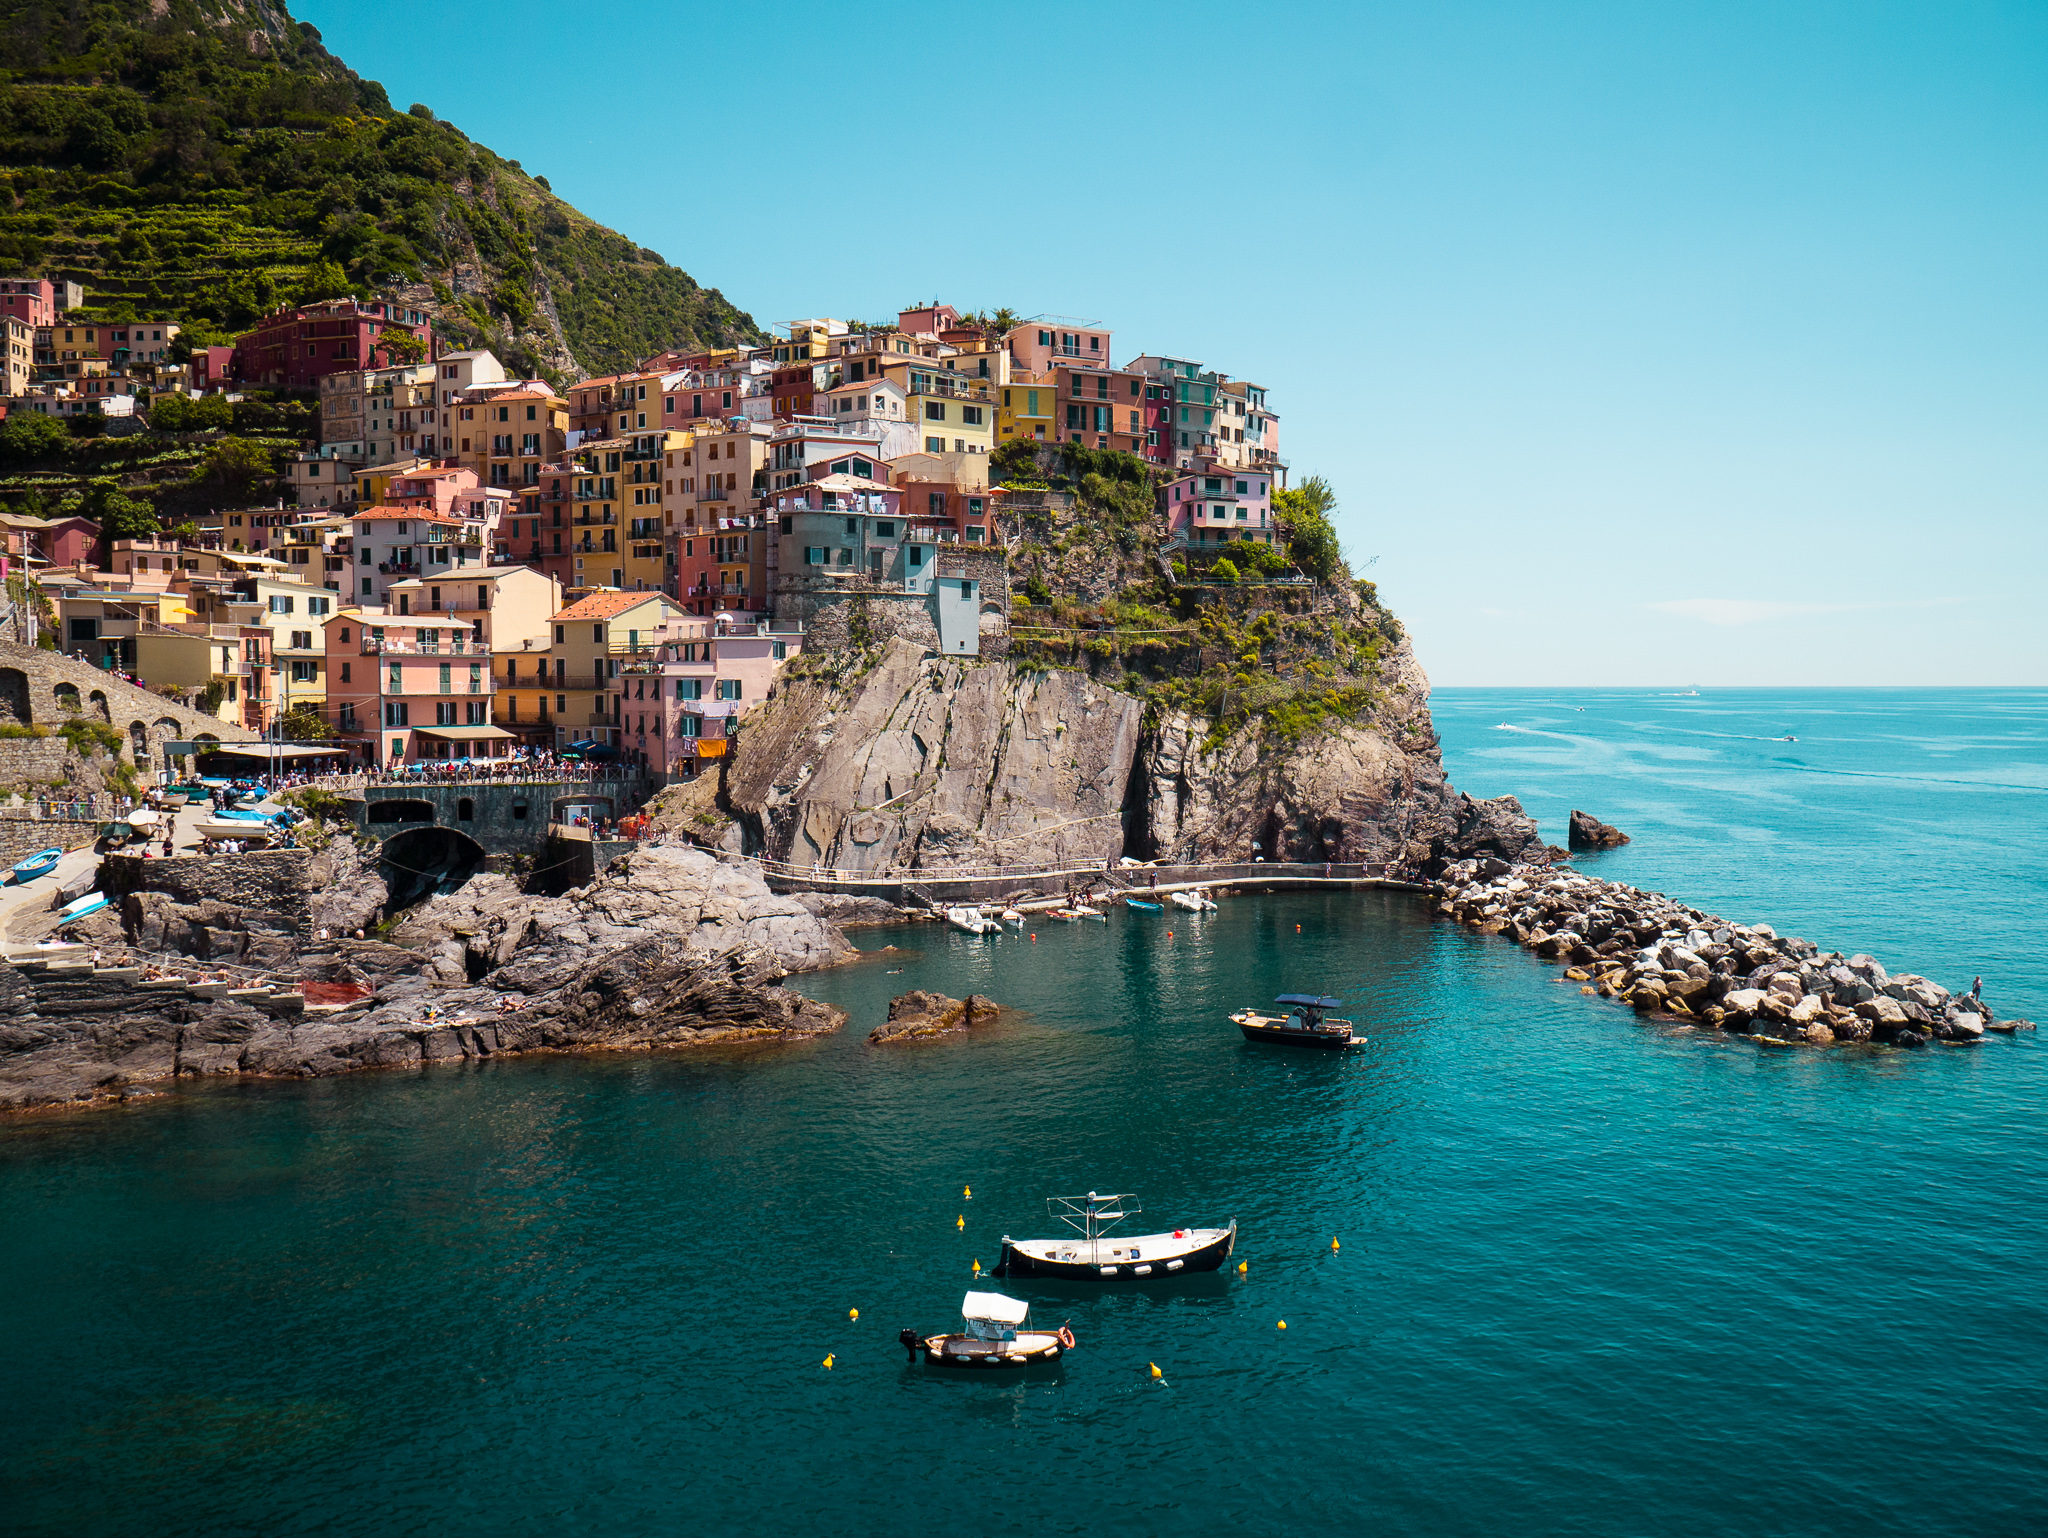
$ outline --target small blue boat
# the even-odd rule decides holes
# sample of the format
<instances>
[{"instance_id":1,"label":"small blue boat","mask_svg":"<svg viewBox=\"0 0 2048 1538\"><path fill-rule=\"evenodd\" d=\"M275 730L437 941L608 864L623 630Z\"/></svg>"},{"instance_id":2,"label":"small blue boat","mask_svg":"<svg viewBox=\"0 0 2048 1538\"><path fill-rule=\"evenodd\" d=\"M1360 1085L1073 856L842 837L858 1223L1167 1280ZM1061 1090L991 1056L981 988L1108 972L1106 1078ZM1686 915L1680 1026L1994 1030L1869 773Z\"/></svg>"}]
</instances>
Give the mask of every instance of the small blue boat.
<instances>
[{"instance_id":1,"label":"small blue boat","mask_svg":"<svg viewBox=\"0 0 2048 1538\"><path fill-rule=\"evenodd\" d=\"M13 865L7 873L5 880L12 883L26 882L53 869L63 856L64 851L58 847L49 847Z\"/></svg>"},{"instance_id":2,"label":"small blue boat","mask_svg":"<svg viewBox=\"0 0 2048 1538\"><path fill-rule=\"evenodd\" d=\"M60 925L83 917L108 906L110 900L100 892L95 891L84 895L59 910L59 921Z\"/></svg>"},{"instance_id":3,"label":"small blue boat","mask_svg":"<svg viewBox=\"0 0 2048 1538\"><path fill-rule=\"evenodd\" d=\"M1124 900L1129 907L1151 912L1163 912L1163 904L1156 902L1145 901L1132 897L1128 897Z\"/></svg>"}]
</instances>

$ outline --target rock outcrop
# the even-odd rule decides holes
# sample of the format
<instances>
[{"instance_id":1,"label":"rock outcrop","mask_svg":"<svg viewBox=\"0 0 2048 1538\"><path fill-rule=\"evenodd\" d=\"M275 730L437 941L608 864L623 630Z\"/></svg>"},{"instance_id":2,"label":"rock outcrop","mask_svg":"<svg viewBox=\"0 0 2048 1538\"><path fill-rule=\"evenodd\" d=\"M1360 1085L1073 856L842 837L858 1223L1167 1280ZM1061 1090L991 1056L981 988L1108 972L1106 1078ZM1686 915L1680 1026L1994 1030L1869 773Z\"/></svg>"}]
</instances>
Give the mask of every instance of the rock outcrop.
<instances>
[{"instance_id":1,"label":"rock outcrop","mask_svg":"<svg viewBox=\"0 0 2048 1538\"><path fill-rule=\"evenodd\" d=\"M1873 956L1822 952L1814 942L1781 936L1768 924L1738 925L1656 894L1578 874L1467 861L1449 867L1436 911L1487 933L1505 933L1543 957L1570 963L1565 975L1591 992L1627 1003L1640 1014L1757 1038L1777 1046L1871 1042L1911 1048L1932 1040L1961 1044L1981 1041L1986 1031L2033 1029L2027 1020L1999 1021L1977 987L1960 996L1915 974L1890 974Z\"/></svg>"},{"instance_id":2,"label":"rock outcrop","mask_svg":"<svg viewBox=\"0 0 2048 1538\"><path fill-rule=\"evenodd\" d=\"M981 995L970 995L966 1000L956 1000L942 994L917 990L892 999L886 1022L873 1030L868 1039L870 1044L884 1044L933 1037L963 1031L978 1023L989 1023L997 1017L1000 1008L991 1000Z\"/></svg>"},{"instance_id":3,"label":"rock outcrop","mask_svg":"<svg viewBox=\"0 0 2048 1538\"><path fill-rule=\"evenodd\" d=\"M1588 851L1610 849L1627 844L1631 841L1628 835L1580 810L1570 811L1568 838L1568 846L1571 851Z\"/></svg>"},{"instance_id":4,"label":"rock outcrop","mask_svg":"<svg viewBox=\"0 0 2048 1538\"><path fill-rule=\"evenodd\" d=\"M839 1028L841 1013L775 985L787 974L836 963L851 953L834 928L745 874L693 849L664 847L633 850L590 886L558 898L526 898L500 877L485 877L413 911L390 933L400 944L337 938L304 953L280 949L274 959L279 974L352 985L370 995L352 1007L279 1011L276 1002L139 992L133 971L0 969L0 1109L111 1099L175 1075L240 1074L304 1076L541 1050L616 1049L796 1038ZM216 947L248 961L252 942L284 947L288 938L242 916L241 928L158 893L134 893L127 900L142 927L124 938L193 956Z\"/></svg>"},{"instance_id":5,"label":"rock outcrop","mask_svg":"<svg viewBox=\"0 0 2048 1538\"><path fill-rule=\"evenodd\" d=\"M1380 702L1368 719L1308 736L1291 747L1275 748L1252 732L1239 732L1214 749L1203 747L1209 723L1198 717L1171 715L1147 734L1134 773L1131 853L1141 857L1193 861L1248 859L1254 840L1269 860L1383 862L1425 868L1456 858L1485 855L1511 862L1544 862L1550 857L1535 825L1512 796L1476 802L1447 783L1428 706L1429 682L1404 638L1382 665Z\"/></svg>"},{"instance_id":6,"label":"rock outcrop","mask_svg":"<svg viewBox=\"0 0 2048 1538\"><path fill-rule=\"evenodd\" d=\"M926 657L917 646L892 641L872 668L843 682L803 676L782 682L774 699L748 719L741 752L727 773L724 798L751 835L749 846L776 860L882 874L912 867L931 870L962 865L1092 863L1123 852L1122 802L1140 737L1140 702L1071 672L1033 673L1001 663Z\"/></svg>"},{"instance_id":7,"label":"rock outcrop","mask_svg":"<svg viewBox=\"0 0 2048 1538\"><path fill-rule=\"evenodd\" d=\"M1382 665L1378 703L1368 718L1278 746L1250 728L1211 746L1206 718L1171 713L1147 727L1139 700L1075 672L925 657L907 643L894 643L869 670L837 681L819 676L791 678L749 722L723 784L723 806L746 832L746 847L776 860L881 875L972 866L1090 864L1121 855L1180 860L1248 859L1255 841L1268 859L1387 862L1428 869L1467 855L1540 863L1553 857L1513 797L1477 802L1447 784L1428 707L1428 682L1403 638Z\"/></svg>"}]
</instances>

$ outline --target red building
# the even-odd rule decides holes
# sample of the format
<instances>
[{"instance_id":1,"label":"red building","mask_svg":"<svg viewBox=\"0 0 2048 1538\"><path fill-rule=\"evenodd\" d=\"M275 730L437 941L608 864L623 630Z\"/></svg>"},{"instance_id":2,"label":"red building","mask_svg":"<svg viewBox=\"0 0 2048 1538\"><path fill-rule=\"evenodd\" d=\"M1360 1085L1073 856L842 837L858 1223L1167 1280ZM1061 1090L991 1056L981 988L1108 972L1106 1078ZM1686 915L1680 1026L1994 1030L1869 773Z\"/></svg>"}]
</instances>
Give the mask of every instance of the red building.
<instances>
[{"instance_id":1,"label":"red building","mask_svg":"<svg viewBox=\"0 0 2048 1538\"><path fill-rule=\"evenodd\" d=\"M0 278L0 313L19 320L32 327L50 326L55 323L61 304L75 307L83 302L82 291L74 284L59 285L46 279Z\"/></svg>"},{"instance_id":2,"label":"red building","mask_svg":"<svg viewBox=\"0 0 2048 1538\"><path fill-rule=\"evenodd\" d=\"M420 362L436 357L430 318L425 312L379 301L333 300L284 309L263 318L254 330L237 338L232 369L234 377L244 382L297 390L314 390L321 376L391 366L409 359L395 356L383 337L392 332L407 333L426 348Z\"/></svg>"}]
</instances>

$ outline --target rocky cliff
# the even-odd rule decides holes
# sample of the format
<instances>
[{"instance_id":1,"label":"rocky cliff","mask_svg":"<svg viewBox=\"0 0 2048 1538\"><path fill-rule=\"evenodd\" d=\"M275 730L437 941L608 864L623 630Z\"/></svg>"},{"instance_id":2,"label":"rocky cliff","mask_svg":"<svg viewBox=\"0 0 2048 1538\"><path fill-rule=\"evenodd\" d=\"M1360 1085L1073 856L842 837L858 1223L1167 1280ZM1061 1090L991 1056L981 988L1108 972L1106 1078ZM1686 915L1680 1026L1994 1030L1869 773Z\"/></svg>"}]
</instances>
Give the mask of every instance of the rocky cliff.
<instances>
[{"instance_id":1,"label":"rocky cliff","mask_svg":"<svg viewBox=\"0 0 2048 1538\"><path fill-rule=\"evenodd\" d=\"M528 898L490 877L412 912L385 942L316 937L301 950L303 927L257 922L231 930L212 900L190 906L158 891L129 893L119 916L95 919L110 956L122 941L256 965L293 980L302 975L348 1003L299 1009L297 994L252 987L214 998L171 984L144 983L133 968L0 966L0 1110L114 1099L179 1075L311 1076L529 1051L676 1046L794 1038L837 1029L841 1014L775 985L789 973L831 964L848 953L833 927L702 852L672 847L635 851L589 887L561 898Z\"/></svg>"},{"instance_id":2,"label":"rocky cliff","mask_svg":"<svg viewBox=\"0 0 2048 1538\"><path fill-rule=\"evenodd\" d=\"M884 649L872 666L837 679L814 676L792 678L746 725L740 752L725 781L725 801L748 833L751 847L776 859L865 871L970 865L1090 862L1121 854L1125 844L1123 805L1141 738L1141 702L1072 672L1029 672L1003 663L932 657L901 639Z\"/></svg>"},{"instance_id":3,"label":"rocky cliff","mask_svg":"<svg viewBox=\"0 0 2048 1538\"><path fill-rule=\"evenodd\" d=\"M1433 864L1473 854L1540 863L1550 854L1513 797L1477 803L1446 782L1428 706L1429 682L1404 638L1380 662L1372 708L1360 718L1282 742L1252 726L1212 740L1212 722L1199 715L1167 711L1148 725L1141 701L1076 671L925 657L910 643L895 642L866 670L851 661L842 675L793 677L747 723L723 784L723 805L742 827L749 850L794 863L873 872L1003 864L1083 863L1118 856L1199 860L1248 858L1255 841L1269 859Z\"/></svg>"}]
</instances>

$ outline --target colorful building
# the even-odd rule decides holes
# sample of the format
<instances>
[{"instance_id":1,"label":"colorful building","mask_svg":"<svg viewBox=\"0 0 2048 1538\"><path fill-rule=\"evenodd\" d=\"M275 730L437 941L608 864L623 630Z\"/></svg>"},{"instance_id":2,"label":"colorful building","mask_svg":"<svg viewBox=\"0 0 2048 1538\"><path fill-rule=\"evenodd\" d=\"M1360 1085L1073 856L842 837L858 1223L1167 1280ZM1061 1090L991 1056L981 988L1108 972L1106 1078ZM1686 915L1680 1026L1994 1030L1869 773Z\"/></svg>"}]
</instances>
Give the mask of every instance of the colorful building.
<instances>
[{"instance_id":1,"label":"colorful building","mask_svg":"<svg viewBox=\"0 0 2048 1538\"><path fill-rule=\"evenodd\" d=\"M417 347L429 361L435 354L430 315L392 302L343 299L289 307L263 317L250 332L237 338L232 368L235 377L248 382L311 392L324 375L392 366L406 361L404 350ZM402 349L389 338L394 332L410 339Z\"/></svg>"},{"instance_id":2,"label":"colorful building","mask_svg":"<svg viewBox=\"0 0 2048 1538\"><path fill-rule=\"evenodd\" d=\"M328 661L327 706L330 721L367 761L383 768L415 760L503 755L513 735L491 723L490 653L474 645L472 623L458 616L394 615L377 608L345 608L327 621L325 643Z\"/></svg>"}]
</instances>

